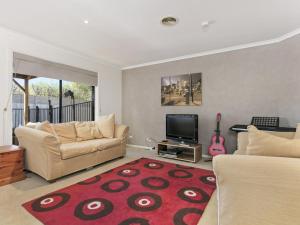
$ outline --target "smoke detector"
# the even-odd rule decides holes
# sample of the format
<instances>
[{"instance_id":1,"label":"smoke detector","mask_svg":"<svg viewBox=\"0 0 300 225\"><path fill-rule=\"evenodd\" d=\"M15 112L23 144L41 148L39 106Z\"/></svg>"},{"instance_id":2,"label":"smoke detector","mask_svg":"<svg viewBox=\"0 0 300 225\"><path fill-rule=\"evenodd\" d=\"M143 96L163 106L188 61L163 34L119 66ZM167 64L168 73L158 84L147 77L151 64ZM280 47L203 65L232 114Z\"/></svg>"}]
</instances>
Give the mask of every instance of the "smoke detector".
<instances>
[{"instance_id":1,"label":"smoke detector","mask_svg":"<svg viewBox=\"0 0 300 225\"><path fill-rule=\"evenodd\" d=\"M174 17L170 16L166 16L168 17L165 17L161 19L161 24L167 26L173 26L177 24L178 22L178 20Z\"/></svg>"}]
</instances>

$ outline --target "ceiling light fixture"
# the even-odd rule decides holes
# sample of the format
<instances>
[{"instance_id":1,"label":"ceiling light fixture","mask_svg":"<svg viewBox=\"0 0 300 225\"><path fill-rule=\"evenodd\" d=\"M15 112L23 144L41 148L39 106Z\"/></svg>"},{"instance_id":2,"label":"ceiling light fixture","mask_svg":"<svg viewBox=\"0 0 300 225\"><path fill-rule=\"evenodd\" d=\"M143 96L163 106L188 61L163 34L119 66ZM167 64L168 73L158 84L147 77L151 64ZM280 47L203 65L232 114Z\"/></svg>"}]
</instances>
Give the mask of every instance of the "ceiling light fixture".
<instances>
[{"instance_id":1,"label":"ceiling light fixture","mask_svg":"<svg viewBox=\"0 0 300 225\"><path fill-rule=\"evenodd\" d=\"M87 24L90 22L88 20L84 20L84 23Z\"/></svg>"},{"instance_id":2,"label":"ceiling light fixture","mask_svg":"<svg viewBox=\"0 0 300 225\"><path fill-rule=\"evenodd\" d=\"M166 26L173 26L177 24L178 22L178 21L175 17L167 16L169 17L165 17L161 19L161 24L165 25Z\"/></svg>"}]
</instances>

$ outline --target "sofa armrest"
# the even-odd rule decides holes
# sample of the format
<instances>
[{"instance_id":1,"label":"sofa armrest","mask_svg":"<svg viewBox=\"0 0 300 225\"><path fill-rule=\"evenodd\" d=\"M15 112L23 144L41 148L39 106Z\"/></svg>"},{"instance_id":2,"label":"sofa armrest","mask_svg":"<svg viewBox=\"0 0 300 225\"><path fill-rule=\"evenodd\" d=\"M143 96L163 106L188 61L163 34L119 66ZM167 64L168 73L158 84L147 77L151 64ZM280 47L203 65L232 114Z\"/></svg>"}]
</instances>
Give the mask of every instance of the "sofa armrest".
<instances>
[{"instance_id":1,"label":"sofa armrest","mask_svg":"<svg viewBox=\"0 0 300 225\"><path fill-rule=\"evenodd\" d=\"M115 125L115 137L121 139L123 140L121 141L126 141L128 136L129 127L125 125Z\"/></svg>"},{"instance_id":2,"label":"sofa armrest","mask_svg":"<svg viewBox=\"0 0 300 225\"><path fill-rule=\"evenodd\" d=\"M214 169L217 179L217 193L218 203L219 225L251 225L255 224L266 225L270 224L275 225L285 224L294 225L299 224L300 218L299 210L300 206L300 194L299 190L300 182L300 159L276 157L250 156L239 155L225 155L214 158L213 163Z\"/></svg>"},{"instance_id":3,"label":"sofa armrest","mask_svg":"<svg viewBox=\"0 0 300 225\"><path fill-rule=\"evenodd\" d=\"M18 139L19 143L21 147L25 148L25 168L43 177L47 180L53 179L53 174L57 173L57 171L61 168L56 166L58 161L59 163L61 159L60 143L57 138L53 135L46 132L26 127L15 128L15 133Z\"/></svg>"},{"instance_id":4,"label":"sofa armrest","mask_svg":"<svg viewBox=\"0 0 300 225\"><path fill-rule=\"evenodd\" d=\"M37 155L41 152L50 152L54 154L60 155L61 154L60 149L60 143L57 138L53 135L49 133L35 129L30 128L26 127L19 127L15 129L15 133L18 139L20 146L26 149L26 151L30 151L32 150L36 152Z\"/></svg>"}]
</instances>

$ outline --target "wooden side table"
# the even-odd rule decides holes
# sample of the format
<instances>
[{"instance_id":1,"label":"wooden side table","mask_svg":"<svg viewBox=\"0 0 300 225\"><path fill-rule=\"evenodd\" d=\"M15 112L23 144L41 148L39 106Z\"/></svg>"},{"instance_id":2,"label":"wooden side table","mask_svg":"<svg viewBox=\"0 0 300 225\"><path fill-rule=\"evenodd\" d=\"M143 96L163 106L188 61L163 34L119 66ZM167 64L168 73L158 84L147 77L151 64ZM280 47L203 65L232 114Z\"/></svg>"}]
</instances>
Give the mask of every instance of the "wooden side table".
<instances>
[{"instance_id":1,"label":"wooden side table","mask_svg":"<svg viewBox=\"0 0 300 225\"><path fill-rule=\"evenodd\" d=\"M12 145L9 145L5 146L0 146L0 186L6 185L7 184L12 183L25 179L26 177L24 173L24 149L18 146Z\"/></svg>"}]
</instances>

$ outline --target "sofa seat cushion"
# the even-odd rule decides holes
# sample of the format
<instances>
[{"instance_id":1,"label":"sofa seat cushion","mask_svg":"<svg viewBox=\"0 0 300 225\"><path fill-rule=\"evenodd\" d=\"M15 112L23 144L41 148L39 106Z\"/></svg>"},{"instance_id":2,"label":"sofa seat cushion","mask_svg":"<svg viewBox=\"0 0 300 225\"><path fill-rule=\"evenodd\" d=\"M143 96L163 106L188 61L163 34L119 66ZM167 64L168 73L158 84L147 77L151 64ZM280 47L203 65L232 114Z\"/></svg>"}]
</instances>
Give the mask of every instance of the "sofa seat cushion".
<instances>
[{"instance_id":1,"label":"sofa seat cushion","mask_svg":"<svg viewBox=\"0 0 300 225\"><path fill-rule=\"evenodd\" d=\"M99 144L97 139L93 139L95 140L90 140L86 141L76 142L61 144L60 148L61 152L62 159L67 159L89 153L96 152L98 149Z\"/></svg>"},{"instance_id":2,"label":"sofa seat cushion","mask_svg":"<svg viewBox=\"0 0 300 225\"><path fill-rule=\"evenodd\" d=\"M102 138L104 139L96 139L78 142L76 142L61 144L60 148L61 152L62 159L67 159L82 155L91 153L95 152L99 150L104 150L118 145L122 143L120 139L113 138L115 139Z\"/></svg>"},{"instance_id":3,"label":"sofa seat cushion","mask_svg":"<svg viewBox=\"0 0 300 225\"><path fill-rule=\"evenodd\" d=\"M105 150L110 148L121 144L121 139L115 138L101 138L103 139L98 139L99 147L98 145L98 150Z\"/></svg>"}]
</instances>

